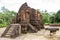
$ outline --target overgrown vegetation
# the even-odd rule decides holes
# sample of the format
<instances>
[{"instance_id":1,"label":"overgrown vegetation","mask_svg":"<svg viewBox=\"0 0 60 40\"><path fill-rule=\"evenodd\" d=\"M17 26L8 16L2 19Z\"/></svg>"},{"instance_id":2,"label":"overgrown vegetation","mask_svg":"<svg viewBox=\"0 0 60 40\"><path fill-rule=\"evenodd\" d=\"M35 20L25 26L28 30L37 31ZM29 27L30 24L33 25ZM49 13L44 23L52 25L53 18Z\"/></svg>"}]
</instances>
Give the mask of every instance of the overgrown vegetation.
<instances>
[{"instance_id":1,"label":"overgrown vegetation","mask_svg":"<svg viewBox=\"0 0 60 40\"><path fill-rule=\"evenodd\" d=\"M58 12L53 12L49 13L46 11L42 12L43 20L44 24L59 24L60 22L60 10L56 11Z\"/></svg>"},{"instance_id":2,"label":"overgrown vegetation","mask_svg":"<svg viewBox=\"0 0 60 40\"><path fill-rule=\"evenodd\" d=\"M12 19L16 14L16 12L12 11L10 11L4 7L2 7L2 12L0 12L0 27L4 27L8 26L8 23L9 25Z\"/></svg>"},{"instance_id":3,"label":"overgrown vegetation","mask_svg":"<svg viewBox=\"0 0 60 40\"><path fill-rule=\"evenodd\" d=\"M0 27L7 27L8 25L8 23L9 25L12 19L16 14L16 12L12 11L10 11L4 7L2 7L2 12L0 12ZM59 10L56 12L54 12L48 13L46 9L45 11L41 12L42 14L44 24L51 24L60 23L60 10ZM39 11L39 10L38 9L38 11Z\"/></svg>"}]
</instances>

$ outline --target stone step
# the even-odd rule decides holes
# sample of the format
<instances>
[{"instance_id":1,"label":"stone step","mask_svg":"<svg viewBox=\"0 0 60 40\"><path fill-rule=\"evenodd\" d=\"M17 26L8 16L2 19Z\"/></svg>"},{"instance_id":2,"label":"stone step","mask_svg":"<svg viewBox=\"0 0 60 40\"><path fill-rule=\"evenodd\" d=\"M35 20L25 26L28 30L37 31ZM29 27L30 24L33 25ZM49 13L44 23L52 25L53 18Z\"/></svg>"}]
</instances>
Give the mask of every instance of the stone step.
<instances>
[{"instance_id":1,"label":"stone step","mask_svg":"<svg viewBox=\"0 0 60 40\"><path fill-rule=\"evenodd\" d=\"M19 30L19 31L16 29L21 29L21 25L19 24L12 24L8 27L10 27L5 34L4 32L1 37L7 37L11 36L10 37L12 36L17 37L15 36L20 34L19 33L21 32L18 32L22 30ZM14 34L16 33L16 35ZM17 31L17 33L16 32Z\"/></svg>"}]
</instances>

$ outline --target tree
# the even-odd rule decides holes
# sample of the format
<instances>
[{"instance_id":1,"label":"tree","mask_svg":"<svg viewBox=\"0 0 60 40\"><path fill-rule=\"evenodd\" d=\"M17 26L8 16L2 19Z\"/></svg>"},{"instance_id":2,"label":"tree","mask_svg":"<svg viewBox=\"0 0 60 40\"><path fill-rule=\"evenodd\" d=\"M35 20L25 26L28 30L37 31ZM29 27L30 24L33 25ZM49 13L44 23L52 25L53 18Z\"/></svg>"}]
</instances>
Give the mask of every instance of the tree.
<instances>
[{"instance_id":1,"label":"tree","mask_svg":"<svg viewBox=\"0 0 60 40\"><path fill-rule=\"evenodd\" d=\"M55 21L58 23L60 23L60 10L56 13L55 17Z\"/></svg>"},{"instance_id":2,"label":"tree","mask_svg":"<svg viewBox=\"0 0 60 40\"><path fill-rule=\"evenodd\" d=\"M9 11L7 8L6 9L4 5L2 8L1 6L1 10L4 12Z\"/></svg>"},{"instance_id":3,"label":"tree","mask_svg":"<svg viewBox=\"0 0 60 40\"><path fill-rule=\"evenodd\" d=\"M50 23L50 16L47 11L48 10L42 12L43 22L46 23Z\"/></svg>"},{"instance_id":4,"label":"tree","mask_svg":"<svg viewBox=\"0 0 60 40\"><path fill-rule=\"evenodd\" d=\"M0 27L7 26L9 23L10 25L10 23L12 19L17 13L13 11L10 11L4 7L1 9L3 9L2 12L3 10L2 14L0 11Z\"/></svg>"}]
</instances>

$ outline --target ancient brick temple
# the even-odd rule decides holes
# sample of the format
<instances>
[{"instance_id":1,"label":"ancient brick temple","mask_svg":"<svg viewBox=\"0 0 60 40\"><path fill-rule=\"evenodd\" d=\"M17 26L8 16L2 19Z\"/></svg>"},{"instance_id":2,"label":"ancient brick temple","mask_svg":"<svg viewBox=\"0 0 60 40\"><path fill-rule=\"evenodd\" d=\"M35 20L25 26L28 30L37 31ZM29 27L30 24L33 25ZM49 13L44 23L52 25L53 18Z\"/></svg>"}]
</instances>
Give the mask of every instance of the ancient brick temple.
<instances>
[{"instance_id":1,"label":"ancient brick temple","mask_svg":"<svg viewBox=\"0 0 60 40\"><path fill-rule=\"evenodd\" d=\"M27 5L27 3L24 3L20 8L16 16L15 18L14 16L14 20L13 18L11 24L20 24L21 26L21 33L25 33L29 32L34 33L39 31L39 30L44 28L44 26L42 20L42 16L40 12L35 10L35 9L32 8ZM9 30L8 27L7 29ZM9 26L9 28L10 28L10 27ZM14 29L15 29L15 28L14 27ZM6 33L6 32L5 31L5 33Z\"/></svg>"}]
</instances>

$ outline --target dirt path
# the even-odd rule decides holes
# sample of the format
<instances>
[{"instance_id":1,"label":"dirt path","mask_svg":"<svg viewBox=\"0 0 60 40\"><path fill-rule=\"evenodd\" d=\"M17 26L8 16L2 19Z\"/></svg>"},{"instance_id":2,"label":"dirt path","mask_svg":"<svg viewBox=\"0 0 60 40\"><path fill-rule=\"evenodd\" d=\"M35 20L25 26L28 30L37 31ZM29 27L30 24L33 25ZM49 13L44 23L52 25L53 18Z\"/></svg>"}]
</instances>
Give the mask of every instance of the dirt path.
<instances>
[{"instance_id":1,"label":"dirt path","mask_svg":"<svg viewBox=\"0 0 60 40\"><path fill-rule=\"evenodd\" d=\"M13 39L11 38L1 38L0 36L0 40L60 40L60 30L56 32L56 34L54 36L50 37L49 35L49 31L43 30L42 30L37 33L33 33L21 34L20 36ZM6 28L0 28L0 35L3 33Z\"/></svg>"},{"instance_id":2,"label":"dirt path","mask_svg":"<svg viewBox=\"0 0 60 40\"><path fill-rule=\"evenodd\" d=\"M47 40L47 37L46 39L43 35L42 37L43 34L38 32L39 33L32 33L22 34L18 37L13 39L9 38L0 38L0 40L41 40L39 39L43 40ZM6 28L0 28L0 35L3 33ZM40 32L42 32L41 30Z\"/></svg>"}]
</instances>

